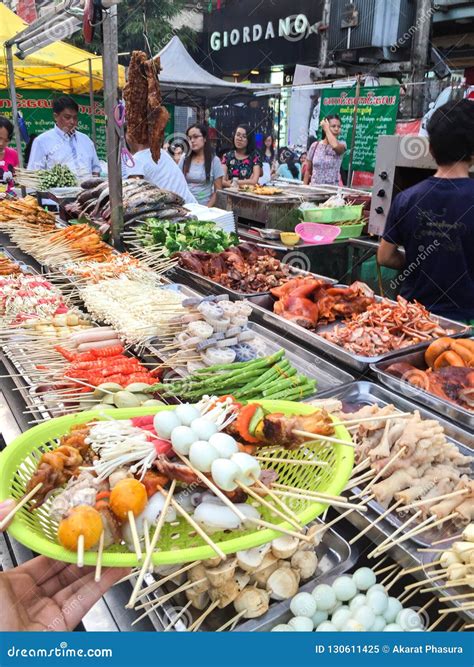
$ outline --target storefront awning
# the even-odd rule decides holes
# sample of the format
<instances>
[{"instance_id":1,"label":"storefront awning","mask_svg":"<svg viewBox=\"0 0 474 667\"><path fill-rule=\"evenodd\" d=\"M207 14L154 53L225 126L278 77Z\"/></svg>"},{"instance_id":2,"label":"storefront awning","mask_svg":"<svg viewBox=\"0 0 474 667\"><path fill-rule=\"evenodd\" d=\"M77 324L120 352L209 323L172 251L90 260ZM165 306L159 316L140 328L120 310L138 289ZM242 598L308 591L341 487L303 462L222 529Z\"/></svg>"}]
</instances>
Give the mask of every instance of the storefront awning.
<instances>
[{"instance_id":1,"label":"storefront awning","mask_svg":"<svg viewBox=\"0 0 474 667\"><path fill-rule=\"evenodd\" d=\"M93 86L96 91L103 90L102 58L78 48L62 42L54 42L22 60L14 57L15 81L16 89L39 89L54 90L69 93L81 93L88 92L90 83L89 70L89 60L91 61ZM28 25L2 3L0 7L0 44L4 44ZM5 49L0 49L0 89L8 86ZM119 82L122 87L125 82L124 67L119 67Z\"/></svg>"},{"instance_id":2,"label":"storefront awning","mask_svg":"<svg viewBox=\"0 0 474 667\"><path fill-rule=\"evenodd\" d=\"M159 53L161 64L160 85L163 95L164 101L180 105L200 105L204 102L221 105L238 97L252 97L255 93L275 92L275 86L271 84L248 84L228 82L211 74L198 64L188 52L178 36L174 36L170 41Z\"/></svg>"}]
</instances>

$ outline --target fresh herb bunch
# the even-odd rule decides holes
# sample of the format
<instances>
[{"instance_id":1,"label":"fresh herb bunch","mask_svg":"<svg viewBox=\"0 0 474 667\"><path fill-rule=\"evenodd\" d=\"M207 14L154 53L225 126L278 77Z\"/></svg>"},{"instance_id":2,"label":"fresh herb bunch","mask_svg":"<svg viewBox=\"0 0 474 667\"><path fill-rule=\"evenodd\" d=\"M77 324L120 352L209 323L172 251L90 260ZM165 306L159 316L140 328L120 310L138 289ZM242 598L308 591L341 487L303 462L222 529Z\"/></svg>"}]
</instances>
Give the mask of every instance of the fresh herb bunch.
<instances>
[{"instance_id":1,"label":"fresh herb bunch","mask_svg":"<svg viewBox=\"0 0 474 667\"><path fill-rule=\"evenodd\" d=\"M192 221L187 222L183 221L177 223L151 218L137 228L137 234L142 244L147 247L159 246L165 250L165 254L169 256L176 252L188 250L197 250L214 253L219 253L238 243L238 236L234 233L226 233L212 222Z\"/></svg>"},{"instance_id":2,"label":"fresh herb bunch","mask_svg":"<svg viewBox=\"0 0 474 667\"><path fill-rule=\"evenodd\" d=\"M77 179L71 170L65 165L56 164L52 169L39 171L40 189L46 191L52 188L59 187L72 187L77 186Z\"/></svg>"}]
</instances>

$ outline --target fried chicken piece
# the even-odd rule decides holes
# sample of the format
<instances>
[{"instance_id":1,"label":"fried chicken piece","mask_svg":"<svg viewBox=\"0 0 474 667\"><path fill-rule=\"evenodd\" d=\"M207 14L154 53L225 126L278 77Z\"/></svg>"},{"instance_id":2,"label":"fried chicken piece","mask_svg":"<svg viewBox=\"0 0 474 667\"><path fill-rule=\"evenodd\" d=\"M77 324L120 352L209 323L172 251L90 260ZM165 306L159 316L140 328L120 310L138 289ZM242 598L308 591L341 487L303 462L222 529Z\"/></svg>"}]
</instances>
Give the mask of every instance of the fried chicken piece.
<instances>
[{"instance_id":1,"label":"fried chicken piece","mask_svg":"<svg viewBox=\"0 0 474 667\"><path fill-rule=\"evenodd\" d=\"M332 435L334 432L333 422L329 414L324 410L320 410L306 416L295 416L289 417L279 414L272 414L265 417L263 424L263 436L266 443L290 449L297 448L301 443L310 441L308 437L294 434L295 430L305 431L314 434L316 440L318 435Z\"/></svg>"}]
</instances>

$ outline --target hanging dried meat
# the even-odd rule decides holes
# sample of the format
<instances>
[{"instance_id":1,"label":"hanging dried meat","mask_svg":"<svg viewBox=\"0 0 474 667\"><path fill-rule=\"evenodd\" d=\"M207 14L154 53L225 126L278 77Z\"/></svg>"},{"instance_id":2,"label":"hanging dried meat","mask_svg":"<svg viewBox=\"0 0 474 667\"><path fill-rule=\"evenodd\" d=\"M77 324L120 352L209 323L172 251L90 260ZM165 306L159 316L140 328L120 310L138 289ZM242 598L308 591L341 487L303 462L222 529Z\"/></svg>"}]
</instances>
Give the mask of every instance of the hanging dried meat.
<instances>
[{"instance_id":1,"label":"hanging dried meat","mask_svg":"<svg viewBox=\"0 0 474 667\"><path fill-rule=\"evenodd\" d=\"M161 105L161 95L158 78L158 73L160 70L160 63L159 58L146 61L148 88L147 110L148 130L148 144L151 150L152 158L157 162L160 156L160 151L163 141L165 128L169 118L169 114L165 107Z\"/></svg>"},{"instance_id":2,"label":"hanging dried meat","mask_svg":"<svg viewBox=\"0 0 474 667\"><path fill-rule=\"evenodd\" d=\"M123 93L126 106L126 113L128 132L136 143L150 147L153 159L157 162L160 156L160 151L164 136L164 132L169 116L166 108L162 106L158 75L160 68L160 62L158 58L148 60L146 54L141 51L133 51L128 74L128 80Z\"/></svg>"},{"instance_id":3,"label":"hanging dried meat","mask_svg":"<svg viewBox=\"0 0 474 667\"><path fill-rule=\"evenodd\" d=\"M128 81L124 88L123 95L126 105L127 131L135 142L142 145L147 145L148 139L147 107L148 87L148 83L144 65L147 59L147 55L141 51L133 51L128 73Z\"/></svg>"}]
</instances>

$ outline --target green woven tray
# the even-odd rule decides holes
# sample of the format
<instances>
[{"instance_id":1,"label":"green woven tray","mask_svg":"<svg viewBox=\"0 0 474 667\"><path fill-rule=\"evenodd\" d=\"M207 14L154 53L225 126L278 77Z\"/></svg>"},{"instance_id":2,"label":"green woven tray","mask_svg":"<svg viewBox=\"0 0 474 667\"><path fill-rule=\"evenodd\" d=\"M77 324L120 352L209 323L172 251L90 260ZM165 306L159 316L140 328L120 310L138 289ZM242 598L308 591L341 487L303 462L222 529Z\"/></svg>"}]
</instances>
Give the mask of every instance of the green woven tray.
<instances>
[{"instance_id":1,"label":"green woven tray","mask_svg":"<svg viewBox=\"0 0 474 667\"><path fill-rule=\"evenodd\" d=\"M149 407L99 412L89 411L53 419L34 427L17 438L0 454L0 502L10 497L20 499L24 495L27 483L36 469L39 459L44 452L58 446L59 438L69 432L72 426L93 420L113 418L123 419L152 414L174 408L171 406L161 406L154 409ZM278 482L308 490L315 490L335 495L342 491L351 475L354 458L353 447L317 442L306 448L317 453L318 460L325 461L325 466L300 466L282 463L265 463L262 467L271 467L278 472ZM57 542L57 524L49 516L48 507L53 499L49 500L32 513L27 506L18 511L9 529L9 534L25 546L36 552L60 561L76 562L77 554L65 549ZM213 557L216 553L193 530L182 517L177 525L165 524L153 560L154 564L176 564ZM271 529L252 530L213 533L212 538L226 554L262 545L282 534ZM103 566L121 567L138 565L136 555L128 550L127 545L114 545L103 552ZM308 415L316 408L307 404L282 401L264 400L260 402L266 409L288 415ZM306 500L291 499L291 507L303 524L309 523L326 509L326 505ZM271 453L268 457L298 459L306 458L305 450L301 448L293 451L282 449ZM270 511L258 505L262 518L289 529L293 526L270 515ZM345 427L337 426L335 432L337 438L351 442L351 438ZM93 550L85 553L85 565L95 565L97 556Z\"/></svg>"}]
</instances>

